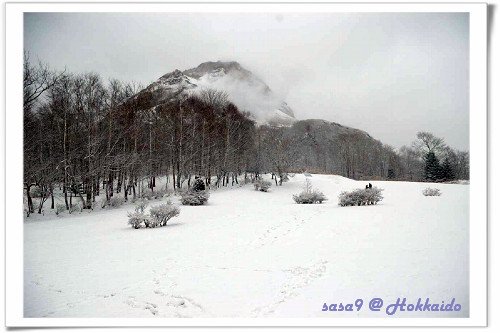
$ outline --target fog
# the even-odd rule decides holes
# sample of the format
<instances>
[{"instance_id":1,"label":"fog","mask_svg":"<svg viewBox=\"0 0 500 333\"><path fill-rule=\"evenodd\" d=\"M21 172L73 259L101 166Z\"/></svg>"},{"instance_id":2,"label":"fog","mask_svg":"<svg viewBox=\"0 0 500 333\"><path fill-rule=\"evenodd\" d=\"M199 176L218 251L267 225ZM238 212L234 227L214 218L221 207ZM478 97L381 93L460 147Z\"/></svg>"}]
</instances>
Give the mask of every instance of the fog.
<instances>
[{"instance_id":1,"label":"fog","mask_svg":"<svg viewBox=\"0 0 500 333\"><path fill-rule=\"evenodd\" d=\"M66 69L71 72L97 72L105 78L116 78L126 81L136 81L146 85L175 69L185 70L207 61L237 61L264 81L280 99L286 100L298 119L321 118L364 130L383 142L398 147L414 140L417 131L424 130L444 138L453 148L468 149L469 135L469 18L467 13L370 13L362 14L346 13L330 14L226 14L180 13L176 14L126 13L26 13L24 26L25 30L24 46L33 58L38 58L56 69Z\"/></svg>"}]
</instances>

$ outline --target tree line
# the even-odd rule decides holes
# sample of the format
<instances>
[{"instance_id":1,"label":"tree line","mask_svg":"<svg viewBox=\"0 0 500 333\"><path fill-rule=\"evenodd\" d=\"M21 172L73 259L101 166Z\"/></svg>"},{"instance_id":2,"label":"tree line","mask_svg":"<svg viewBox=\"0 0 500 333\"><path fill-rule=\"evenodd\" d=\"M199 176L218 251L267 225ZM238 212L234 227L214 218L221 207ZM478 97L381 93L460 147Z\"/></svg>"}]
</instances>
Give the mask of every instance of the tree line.
<instances>
[{"instance_id":1,"label":"tree line","mask_svg":"<svg viewBox=\"0 0 500 333\"><path fill-rule=\"evenodd\" d=\"M413 144L413 148L415 155L420 157L423 161L423 179L427 181L449 181L457 179L464 180L469 180L469 155L468 151L455 150L445 144L444 140L435 136L431 133L427 132L419 132Z\"/></svg>"},{"instance_id":2,"label":"tree line","mask_svg":"<svg viewBox=\"0 0 500 333\"><path fill-rule=\"evenodd\" d=\"M35 208L31 197L32 187L36 187L40 198L39 213L45 200L51 199L54 208L54 190L58 186L62 189L67 210L72 204L73 197L77 197L85 209L91 209L96 198L103 190L108 201L116 193L123 193L126 200L129 195L136 196L138 184L146 183L148 188L154 191L157 176L169 175L173 189L181 188L185 181L190 186L194 175L203 175L208 185L214 180L216 187L239 180L235 177L245 171L253 144L255 129L254 123L232 103L224 92L207 90L198 95L170 99L159 105L150 106L151 100L148 92L138 94L140 86L111 80L105 84L98 74L91 73L80 75L62 73L49 75L46 66L31 66L27 58L25 62L24 147L24 183L27 200L28 211L32 213ZM27 98L37 93L39 100L38 106Z\"/></svg>"},{"instance_id":3,"label":"tree line","mask_svg":"<svg viewBox=\"0 0 500 333\"><path fill-rule=\"evenodd\" d=\"M47 200L54 209L54 193L60 193L68 210L77 199L84 209L93 209L97 197L103 196L108 201L118 192L127 200L129 196L136 197L142 191L155 191L157 177L166 177L168 186L175 190L191 186L195 176L201 176L209 187L215 187L232 185L258 178L261 173L273 173L277 186L287 180L288 173L306 171L313 172L334 173L357 179L370 176L384 178L418 180L428 179L423 154L425 145L405 148L397 152L392 148L357 132L347 132L333 138L317 136L307 123L299 122L291 127L257 126L248 113L238 109L225 92L207 89L197 94L176 94L160 100L154 92L133 83L124 83L114 79L105 81L96 73L77 74L53 71L41 63L33 64L25 54L24 65L24 185L27 213L41 212ZM453 170L452 177L467 178L468 157L441 144L431 150L445 157L444 162ZM36 208L32 196L39 198Z\"/></svg>"}]
</instances>

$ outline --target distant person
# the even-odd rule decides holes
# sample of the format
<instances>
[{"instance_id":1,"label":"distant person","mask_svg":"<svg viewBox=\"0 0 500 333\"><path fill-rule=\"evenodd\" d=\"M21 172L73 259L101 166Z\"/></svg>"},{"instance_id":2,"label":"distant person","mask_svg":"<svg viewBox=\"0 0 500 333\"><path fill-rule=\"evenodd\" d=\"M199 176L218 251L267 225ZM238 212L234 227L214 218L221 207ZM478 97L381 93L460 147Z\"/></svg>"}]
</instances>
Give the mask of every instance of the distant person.
<instances>
[{"instance_id":1,"label":"distant person","mask_svg":"<svg viewBox=\"0 0 500 333\"><path fill-rule=\"evenodd\" d=\"M372 188L372 184L370 182L369 184L369 188L371 189Z\"/></svg>"}]
</instances>

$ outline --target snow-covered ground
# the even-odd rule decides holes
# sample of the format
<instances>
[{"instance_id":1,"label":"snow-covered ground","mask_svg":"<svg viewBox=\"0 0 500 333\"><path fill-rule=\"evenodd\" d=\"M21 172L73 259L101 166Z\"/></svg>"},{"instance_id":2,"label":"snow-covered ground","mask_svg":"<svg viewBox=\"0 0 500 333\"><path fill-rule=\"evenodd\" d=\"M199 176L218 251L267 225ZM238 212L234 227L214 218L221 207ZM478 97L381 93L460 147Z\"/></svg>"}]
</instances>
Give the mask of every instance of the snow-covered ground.
<instances>
[{"instance_id":1,"label":"snow-covered ground","mask_svg":"<svg viewBox=\"0 0 500 333\"><path fill-rule=\"evenodd\" d=\"M182 206L180 215L163 228L134 230L127 225L127 211L133 210L133 206L55 218L27 221L24 225L24 308L26 317L250 317L272 316L308 317L387 316L384 312L372 312L367 309L368 301L375 296L389 303L402 296L411 301L428 297L436 303L448 302L453 298L463 306L461 312L401 312L396 316L468 316L469 288L468 236L469 186L457 184L431 184L442 191L441 197L426 197L420 192L430 184L402 182L371 182L384 190L384 200L377 206L339 207L336 199L341 191L362 187L367 183L330 175L314 175L310 178L314 187L324 192L330 200L320 205L296 205L291 195L300 191L305 181L304 175L297 175L280 187L273 186L269 193L258 192L250 185L213 191L207 206ZM360 298L366 303L360 312L321 312L324 303L350 303Z\"/></svg>"}]
</instances>

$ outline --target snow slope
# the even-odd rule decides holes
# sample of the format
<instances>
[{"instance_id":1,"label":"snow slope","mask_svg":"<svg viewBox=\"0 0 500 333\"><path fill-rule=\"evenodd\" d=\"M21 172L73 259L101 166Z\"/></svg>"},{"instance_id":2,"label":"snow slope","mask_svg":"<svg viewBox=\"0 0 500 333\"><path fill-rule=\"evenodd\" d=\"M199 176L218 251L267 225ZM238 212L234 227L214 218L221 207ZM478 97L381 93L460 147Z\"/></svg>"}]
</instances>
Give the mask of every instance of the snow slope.
<instances>
[{"instance_id":1,"label":"snow slope","mask_svg":"<svg viewBox=\"0 0 500 333\"><path fill-rule=\"evenodd\" d=\"M399 297L413 299L430 297L434 302L449 301L454 297L462 306L462 312L411 313L403 311L396 316L468 316L468 240L469 186L456 184L432 184L442 190L442 197L424 197L420 192L430 184L401 182L371 182L384 189L384 200L378 206L338 207L336 198L341 191L364 186L365 182L358 182L337 176L311 175L313 186L323 191L330 200L321 205L296 205L291 195L300 191L305 179L304 175L297 175L280 187L272 186L270 193L256 192L251 185L212 191L208 206L194 207L182 206L180 215L163 228L134 230L127 225L127 214L134 206L24 223L24 309L26 317L272 317L385 316L384 312L370 312L365 308L358 312L321 312L324 303L353 302L360 297L366 302L374 296L393 302Z\"/></svg>"}]
</instances>

